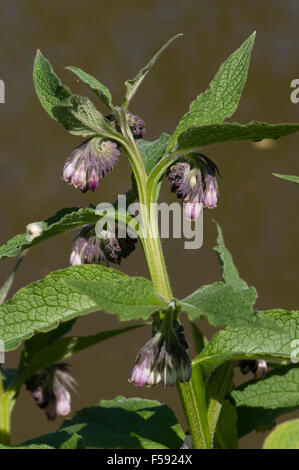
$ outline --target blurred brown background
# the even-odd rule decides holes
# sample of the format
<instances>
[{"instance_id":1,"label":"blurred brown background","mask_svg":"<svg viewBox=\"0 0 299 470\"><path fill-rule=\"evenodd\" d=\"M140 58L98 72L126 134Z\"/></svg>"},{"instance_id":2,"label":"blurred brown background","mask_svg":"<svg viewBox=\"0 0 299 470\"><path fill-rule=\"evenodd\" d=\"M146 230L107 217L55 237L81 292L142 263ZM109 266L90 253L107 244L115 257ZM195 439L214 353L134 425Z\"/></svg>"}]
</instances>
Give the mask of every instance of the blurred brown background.
<instances>
[{"instance_id":1,"label":"blurred brown background","mask_svg":"<svg viewBox=\"0 0 299 470\"><path fill-rule=\"evenodd\" d=\"M123 1L43 0L7 0L1 2L0 29L0 77L6 84L6 103L0 105L1 134L0 161L1 183L1 243L24 230L27 223L46 218L62 207L79 206L113 200L118 194L127 190L130 173L124 157L111 176L105 179L95 194L82 194L60 180L61 169L66 158L81 139L70 135L43 111L35 95L32 80L32 64L37 47L51 60L56 71L71 88L84 94L86 87L78 85L73 75L62 68L67 65L76 65L96 76L111 89L115 104L121 103L124 80L133 76L168 38L179 32L185 33L164 54L136 95L131 111L141 115L147 125L147 140L156 139L162 131L171 132L194 98L206 88L220 65L253 31L258 30L247 83L240 106L233 119L244 123L253 119L274 122L298 122L299 107L290 102L290 81L299 77L298 62L298 27L299 5L297 0L204 1L200 0ZM299 174L298 159L298 136L294 135L280 140L267 150L258 148L249 143L224 144L209 148L207 152L219 165L222 175L220 183L221 198L218 209L204 213L204 246L198 251L184 251L183 240L164 240L164 248L171 279L177 297L185 296L201 285L219 280L220 274L213 248L217 236L212 217L222 225L226 241L243 278L259 292L258 309L281 307L292 309L298 308L298 186L274 178L271 173ZM142 329L108 341L74 356L71 361L73 373L79 383L80 395L73 398L73 410L91 405L103 398L110 399L119 394L127 396L142 396L163 401L173 407L179 419L184 422L175 389L165 390L161 387L151 390L136 389L127 380L137 352L148 338L150 330ZM51 271L67 266L74 234L66 234L37 246L29 253L18 274L13 291L44 276ZM27 392L23 389L13 415L13 444L55 429L60 422L48 423ZM100 312L78 320L73 330L74 334L90 334L119 326L115 318ZM132 275L148 275L140 247L120 268ZM243 448L260 447L265 435L253 433L240 441ZM0 281L4 281L13 264L12 259L2 262ZM16 366L19 355L18 351L6 355L8 367ZM165 184L160 197L168 201L176 200ZM215 331L202 325L209 338Z\"/></svg>"}]
</instances>

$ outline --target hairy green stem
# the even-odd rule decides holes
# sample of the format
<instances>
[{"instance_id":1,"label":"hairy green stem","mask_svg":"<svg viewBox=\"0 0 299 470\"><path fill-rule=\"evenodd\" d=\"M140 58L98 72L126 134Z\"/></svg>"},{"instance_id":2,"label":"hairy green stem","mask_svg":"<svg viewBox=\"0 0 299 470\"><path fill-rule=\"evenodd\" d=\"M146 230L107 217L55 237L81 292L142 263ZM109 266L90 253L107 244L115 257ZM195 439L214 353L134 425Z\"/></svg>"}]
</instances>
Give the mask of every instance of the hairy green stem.
<instances>
[{"instance_id":1,"label":"hairy green stem","mask_svg":"<svg viewBox=\"0 0 299 470\"><path fill-rule=\"evenodd\" d=\"M211 449L211 442L208 424L206 406L205 386L199 366L193 369L192 377L190 381L186 383L177 383L177 387L178 391L188 424L190 433L193 441L193 445L195 449Z\"/></svg>"},{"instance_id":2,"label":"hairy green stem","mask_svg":"<svg viewBox=\"0 0 299 470\"><path fill-rule=\"evenodd\" d=\"M173 298L167 270L162 250L161 240L159 232L157 210L157 187L160 174L156 174L156 178L148 178L139 152L130 130L126 118L125 110L119 109L117 111L120 125L124 139L121 143L128 157L135 177L140 205L142 225L141 232L141 238L148 268L151 279L156 290L162 297L169 301ZM207 418L205 394L205 386L200 373L200 367L189 383L178 383L177 388L182 405L190 430L195 448L210 448L211 444Z\"/></svg>"}]
</instances>

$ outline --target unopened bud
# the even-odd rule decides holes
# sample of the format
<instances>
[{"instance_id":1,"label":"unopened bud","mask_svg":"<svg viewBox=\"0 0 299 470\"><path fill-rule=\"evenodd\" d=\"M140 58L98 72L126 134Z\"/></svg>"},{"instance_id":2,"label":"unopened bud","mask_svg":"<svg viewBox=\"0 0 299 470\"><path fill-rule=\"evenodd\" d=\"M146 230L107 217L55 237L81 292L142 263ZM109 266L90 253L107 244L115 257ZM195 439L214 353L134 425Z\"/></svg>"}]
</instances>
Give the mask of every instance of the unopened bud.
<instances>
[{"instance_id":1,"label":"unopened bud","mask_svg":"<svg viewBox=\"0 0 299 470\"><path fill-rule=\"evenodd\" d=\"M41 235L43 231L42 224L39 222L33 222L35 223L31 223L26 226L27 238L28 242L32 242L33 240Z\"/></svg>"}]
</instances>

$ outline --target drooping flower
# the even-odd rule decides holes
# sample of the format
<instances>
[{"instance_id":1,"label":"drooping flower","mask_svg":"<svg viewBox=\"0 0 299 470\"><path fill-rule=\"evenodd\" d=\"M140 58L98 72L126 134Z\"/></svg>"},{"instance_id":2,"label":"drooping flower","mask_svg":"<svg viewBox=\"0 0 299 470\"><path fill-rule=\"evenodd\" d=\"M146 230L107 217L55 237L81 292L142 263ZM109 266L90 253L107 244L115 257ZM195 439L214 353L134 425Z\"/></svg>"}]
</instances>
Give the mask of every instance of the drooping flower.
<instances>
[{"instance_id":1,"label":"drooping flower","mask_svg":"<svg viewBox=\"0 0 299 470\"><path fill-rule=\"evenodd\" d=\"M137 240L136 238L132 238L128 235L124 238L117 238L110 230L103 230L97 235L95 232L95 224L90 224L82 227L75 239L72 252L70 258L70 265L91 264L105 262L110 262L119 264L122 258L126 258L132 251L134 251Z\"/></svg>"},{"instance_id":2,"label":"drooping flower","mask_svg":"<svg viewBox=\"0 0 299 470\"><path fill-rule=\"evenodd\" d=\"M254 361L254 365L253 363L251 369L257 379L263 379L264 378L266 373L267 373L267 364L265 360L263 359L259 359L261 360Z\"/></svg>"},{"instance_id":3,"label":"drooping flower","mask_svg":"<svg viewBox=\"0 0 299 470\"><path fill-rule=\"evenodd\" d=\"M67 364L63 363L57 363L36 373L26 381L26 386L37 404L40 408L45 410L46 415L49 420L53 420L58 416L65 416L69 414L71 410L71 396L68 389L74 389L76 382L69 372L69 368Z\"/></svg>"},{"instance_id":4,"label":"drooping flower","mask_svg":"<svg viewBox=\"0 0 299 470\"><path fill-rule=\"evenodd\" d=\"M174 385L178 379L179 382L186 382L190 380L192 372L191 362L187 352L188 346L184 334L183 327L177 321L173 321L171 325L164 327L163 322L153 322L153 336L140 351L136 359L136 363L132 371L129 381L138 386L153 386L161 382L165 387Z\"/></svg>"},{"instance_id":5,"label":"drooping flower","mask_svg":"<svg viewBox=\"0 0 299 470\"><path fill-rule=\"evenodd\" d=\"M211 209L217 207L217 194L218 190L217 181L216 177L211 175L207 173L205 176L205 188L203 198L203 203L204 207Z\"/></svg>"},{"instance_id":6,"label":"drooping flower","mask_svg":"<svg viewBox=\"0 0 299 470\"><path fill-rule=\"evenodd\" d=\"M178 197L183 199L185 212L186 217L190 220L195 220L200 215L202 198L203 194L202 177L201 172L199 168L191 168L190 164L186 162L179 162L178 164L172 165L167 173L168 178L170 183L171 191L176 193Z\"/></svg>"},{"instance_id":7,"label":"drooping flower","mask_svg":"<svg viewBox=\"0 0 299 470\"><path fill-rule=\"evenodd\" d=\"M243 374L247 374L250 371L254 374L257 379L263 379L267 371L267 364L265 360L263 359L259 359L261 360L244 360L240 361L240 370Z\"/></svg>"},{"instance_id":8,"label":"drooping flower","mask_svg":"<svg viewBox=\"0 0 299 470\"><path fill-rule=\"evenodd\" d=\"M65 164L62 173L62 179L85 193L89 188L93 191L99 186L99 180L112 171L114 167L118 162L118 157L120 153L116 143L106 140L102 140L99 136L85 141L73 151Z\"/></svg>"},{"instance_id":9,"label":"drooping flower","mask_svg":"<svg viewBox=\"0 0 299 470\"><path fill-rule=\"evenodd\" d=\"M218 189L216 175L218 169L215 163L207 157L198 153L193 153L185 156L187 161L180 161L170 167L166 174L168 178L172 192L175 192L179 198L183 199L185 215L190 220L196 220L200 215L202 207L213 208L217 206L217 199Z\"/></svg>"},{"instance_id":10,"label":"drooping flower","mask_svg":"<svg viewBox=\"0 0 299 470\"><path fill-rule=\"evenodd\" d=\"M70 264L73 265L87 264L98 263L102 261L107 261L104 253L100 246L100 240L96 237L95 232L95 224L90 224L88 225L84 225L74 240L73 249L71 253L70 260Z\"/></svg>"}]
</instances>

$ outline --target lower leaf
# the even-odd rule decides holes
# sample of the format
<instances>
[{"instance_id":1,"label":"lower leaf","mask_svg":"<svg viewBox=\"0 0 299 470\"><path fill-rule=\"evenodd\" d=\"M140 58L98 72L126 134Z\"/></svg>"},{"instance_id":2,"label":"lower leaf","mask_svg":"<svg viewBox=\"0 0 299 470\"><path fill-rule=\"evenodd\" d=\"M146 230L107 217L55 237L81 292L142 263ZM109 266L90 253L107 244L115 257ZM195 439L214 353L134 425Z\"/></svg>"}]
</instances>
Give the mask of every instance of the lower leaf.
<instances>
[{"instance_id":1,"label":"lower leaf","mask_svg":"<svg viewBox=\"0 0 299 470\"><path fill-rule=\"evenodd\" d=\"M73 418L64 422L59 432L64 431L71 434L76 433L83 438L87 447L112 448L121 448L136 449L143 448L160 449L167 448L171 449L180 448L184 440L185 435L177 421L171 409L155 400L149 400L138 398L125 398L120 396L111 401L101 400L97 405L78 411Z\"/></svg>"}]
</instances>

